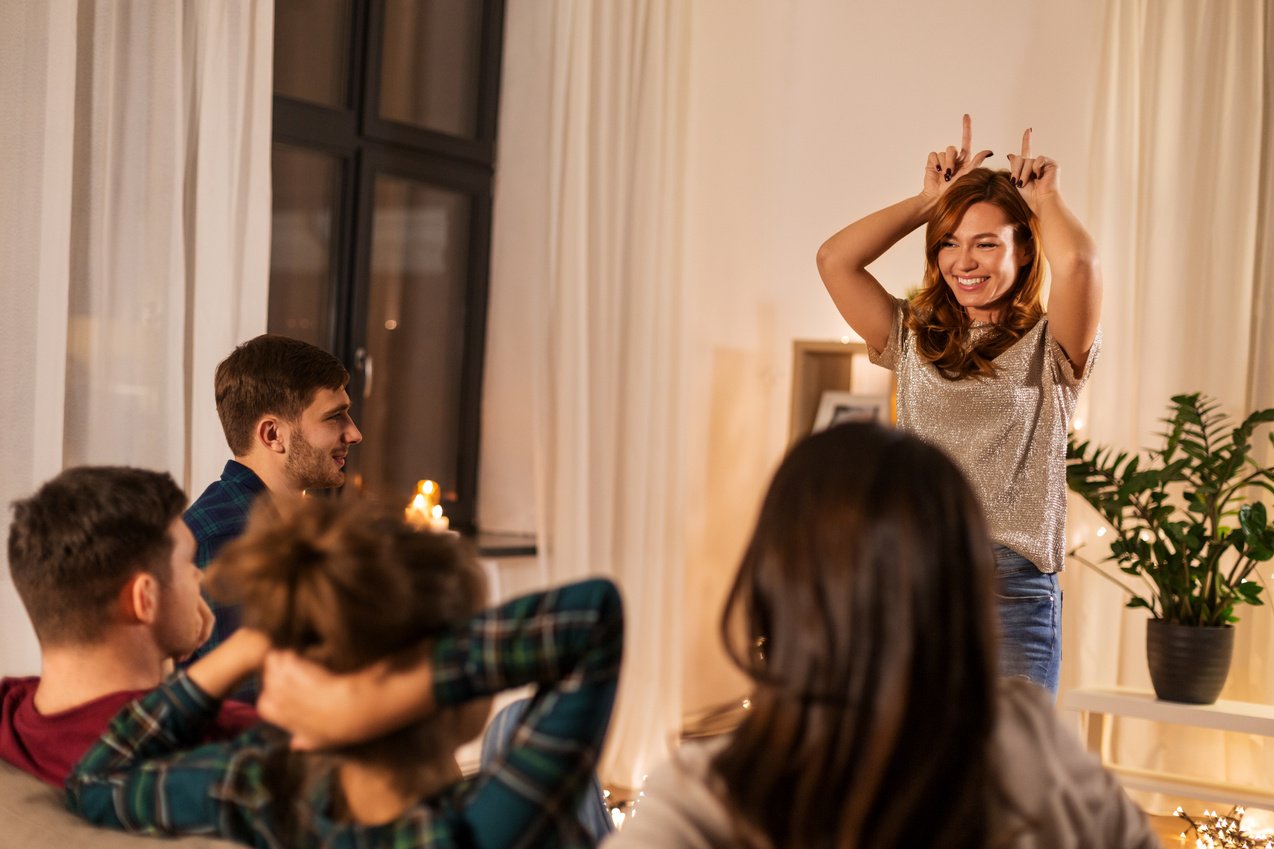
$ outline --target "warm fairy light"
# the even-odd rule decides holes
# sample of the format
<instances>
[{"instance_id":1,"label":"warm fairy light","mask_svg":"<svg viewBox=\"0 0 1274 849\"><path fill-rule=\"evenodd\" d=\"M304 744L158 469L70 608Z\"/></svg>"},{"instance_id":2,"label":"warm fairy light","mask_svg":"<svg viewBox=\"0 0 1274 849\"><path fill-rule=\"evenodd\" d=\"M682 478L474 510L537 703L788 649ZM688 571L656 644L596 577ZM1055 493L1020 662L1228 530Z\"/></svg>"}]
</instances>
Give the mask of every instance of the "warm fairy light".
<instances>
[{"instance_id":1,"label":"warm fairy light","mask_svg":"<svg viewBox=\"0 0 1274 849\"><path fill-rule=\"evenodd\" d=\"M1219 816L1216 811L1205 810L1197 821L1189 816L1181 807L1176 808L1173 814L1189 823L1189 827L1179 835L1184 840L1192 831L1196 837L1195 844L1196 849L1274 849L1274 834L1266 830L1255 832L1248 831L1241 826L1246 811L1240 806L1235 806L1225 816Z\"/></svg>"}]
</instances>

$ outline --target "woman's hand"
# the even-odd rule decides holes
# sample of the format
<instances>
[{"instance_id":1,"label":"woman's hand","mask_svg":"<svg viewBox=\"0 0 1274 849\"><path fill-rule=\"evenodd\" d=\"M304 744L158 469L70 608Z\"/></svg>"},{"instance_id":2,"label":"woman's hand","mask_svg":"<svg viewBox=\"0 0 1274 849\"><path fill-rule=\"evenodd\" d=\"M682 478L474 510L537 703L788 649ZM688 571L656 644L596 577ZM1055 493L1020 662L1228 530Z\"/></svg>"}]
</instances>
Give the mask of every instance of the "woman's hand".
<instances>
[{"instance_id":1,"label":"woman's hand","mask_svg":"<svg viewBox=\"0 0 1274 849\"><path fill-rule=\"evenodd\" d=\"M431 665L426 659L404 669L392 670L388 661L382 661L352 673L337 674L292 652L275 650L266 656L263 672L262 688L257 707L262 718L292 733L291 748L299 750L317 750L367 741L401 728L430 714L434 708Z\"/></svg>"},{"instance_id":2,"label":"woman's hand","mask_svg":"<svg viewBox=\"0 0 1274 849\"><path fill-rule=\"evenodd\" d=\"M945 151L929 153L925 170L923 189L921 194L928 199L935 200L943 194L952 182L972 170L980 166L983 161L993 154L990 150L985 150L971 156L971 117L966 113L963 117L961 149L957 150L954 146L948 146Z\"/></svg>"},{"instance_id":3,"label":"woman's hand","mask_svg":"<svg viewBox=\"0 0 1274 849\"><path fill-rule=\"evenodd\" d=\"M1031 157L1031 139L1032 129L1028 128L1023 134L1021 156L1009 155L1011 181L1016 185L1030 207L1035 211L1039 201L1048 196L1056 194L1059 190L1058 165L1055 160L1043 156Z\"/></svg>"}]
</instances>

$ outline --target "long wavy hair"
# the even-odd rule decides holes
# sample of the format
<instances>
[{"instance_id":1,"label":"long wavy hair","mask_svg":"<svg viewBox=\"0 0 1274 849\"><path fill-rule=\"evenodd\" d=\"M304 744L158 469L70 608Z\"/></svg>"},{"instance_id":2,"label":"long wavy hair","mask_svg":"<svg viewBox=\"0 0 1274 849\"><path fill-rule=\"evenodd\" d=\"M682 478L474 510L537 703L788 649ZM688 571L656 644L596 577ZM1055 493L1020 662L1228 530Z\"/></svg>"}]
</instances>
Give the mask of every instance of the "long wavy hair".
<instances>
[{"instance_id":1,"label":"long wavy hair","mask_svg":"<svg viewBox=\"0 0 1274 849\"><path fill-rule=\"evenodd\" d=\"M918 354L951 380L995 375L994 359L1034 327L1043 315L1041 295L1046 265L1040 245L1038 219L1008 177L1009 172L977 168L957 180L940 198L926 226L925 268L922 289L911 300L906 319L907 327L916 338ZM1022 266L999 320L974 343L970 344L970 318L944 279L937 260L943 242L954 232L970 207L979 202L990 202L1003 210L1013 226L1014 242L1026 250L1029 262Z\"/></svg>"},{"instance_id":2,"label":"long wavy hair","mask_svg":"<svg viewBox=\"0 0 1274 849\"><path fill-rule=\"evenodd\" d=\"M726 605L721 628L730 658L754 681L749 708L727 746L712 759L712 780L736 824L735 844L750 849L834 849L986 846L993 782L989 743L996 715L996 668L991 547L975 497L957 468L943 453L902 432L867 424L844 424L809 437L794 447L774 476Z\"/></svg>"}]
</instances>

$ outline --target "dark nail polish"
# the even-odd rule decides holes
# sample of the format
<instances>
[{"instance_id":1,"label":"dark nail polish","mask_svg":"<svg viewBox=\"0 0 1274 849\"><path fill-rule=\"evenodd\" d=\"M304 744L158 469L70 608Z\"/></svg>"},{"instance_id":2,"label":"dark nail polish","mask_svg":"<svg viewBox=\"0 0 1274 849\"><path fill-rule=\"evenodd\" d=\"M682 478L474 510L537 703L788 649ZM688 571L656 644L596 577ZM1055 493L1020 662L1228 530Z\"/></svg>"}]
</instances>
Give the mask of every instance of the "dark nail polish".
<instances>
[{"instance_id":1,"label":"dark nail polish","mask_svg":"<svg viewBox=\"0 0 1274 849\"><path fill-rule=\"evenodd\" d=\"M947 169L944 175L945 179L949 181L952 175L951 169Z\"/></svg>"},{"instance_id":2,"label":"dark nail polish","mask_svg":"<svg viewBox=\"0 0 1274 849\"><path fill-rule=\"evenodd\" d=\"M944 175L944 180L945 182L949 182L951 178L951 176L949 172Z\"/></svg>"},{"instance_id":3,"label":"dark nail polish","mask_svg":"<svg viewBox=\"0 0 1274 849\"><path fill-rule=\"evenodd\" d=\"M994 155L994 153L992 152L988 152L987 157L988 158L993 157Z\"/></svg>"},{"instance_id":4,"label":"dark nail polish","mask_svg":"<svg viewBox=\"0 0 1274 849\"><path fill-rule=\"evenodd\" d=\"M939 165L935 165L935 171L941 173L943 168Z\"/></svg>"}]
</instances>

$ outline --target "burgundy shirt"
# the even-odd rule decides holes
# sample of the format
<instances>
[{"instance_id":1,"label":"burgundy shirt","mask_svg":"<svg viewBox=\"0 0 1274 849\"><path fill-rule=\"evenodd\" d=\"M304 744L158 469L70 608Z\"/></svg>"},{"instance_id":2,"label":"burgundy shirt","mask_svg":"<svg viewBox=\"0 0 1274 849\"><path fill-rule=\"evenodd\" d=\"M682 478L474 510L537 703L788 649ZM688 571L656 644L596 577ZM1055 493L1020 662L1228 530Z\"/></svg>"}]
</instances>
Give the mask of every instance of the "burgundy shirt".
<instances>
[{"instance_id":1,"label":"burgundy shirt","mask_svg":"<svg viewBox=\"0 0 1274 849\"><path fill-rule=\"evenodd\" d=\"M138 690L115 692L50 716L39 713L33 703L39 677L0 678L0 758L50 784L62 789L69 773L92 744L96 743L116 714L126 705L148 691ZM259 721L256 711L248 705L226 700L221 706L217 721L207 730L207 741L231 739Z\"/></svg>"}]
</instances>

